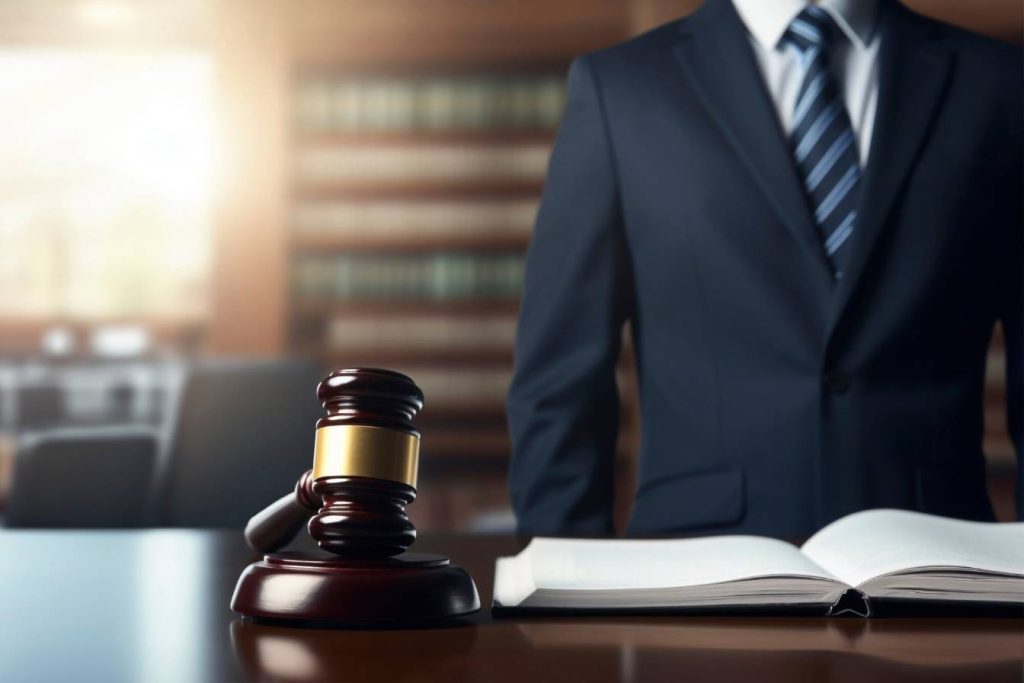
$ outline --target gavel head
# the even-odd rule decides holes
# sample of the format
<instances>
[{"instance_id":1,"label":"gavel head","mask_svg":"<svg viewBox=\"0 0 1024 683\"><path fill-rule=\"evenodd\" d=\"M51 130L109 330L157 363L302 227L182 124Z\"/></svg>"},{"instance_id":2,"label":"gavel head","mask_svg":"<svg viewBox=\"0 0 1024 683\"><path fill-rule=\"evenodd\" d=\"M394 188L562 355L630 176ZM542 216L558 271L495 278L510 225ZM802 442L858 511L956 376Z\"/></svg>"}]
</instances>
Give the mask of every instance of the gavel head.
<instances>
[{"instance_id":1,"label":"gavel head","mask_svg":"<svg viewBox=\"0 0 1024 683\"><path fill-rule=\"evenodd\" d=\"M308 531L321 548L348 558L378 558L401 554L415 541L416 531L405 512L405 506L413 501L416 495L420 434L412 425L412 419L423 406L423 393L409 377L389 370L357 368L334 371L320 383L317 393L328 415L318 420L314 448L313 491L323 497L323 506L309 522Z\"/></svg>"}]
</instances>

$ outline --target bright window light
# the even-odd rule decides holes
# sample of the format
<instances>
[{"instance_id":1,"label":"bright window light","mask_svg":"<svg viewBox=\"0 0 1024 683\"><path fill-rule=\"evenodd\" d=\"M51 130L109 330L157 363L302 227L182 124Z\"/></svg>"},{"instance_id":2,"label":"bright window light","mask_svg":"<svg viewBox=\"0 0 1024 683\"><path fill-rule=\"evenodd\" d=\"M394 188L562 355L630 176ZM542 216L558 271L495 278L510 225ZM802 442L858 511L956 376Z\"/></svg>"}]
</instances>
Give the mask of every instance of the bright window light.
<instances>
[{"instance_id":1,"label":"bright window light","mask_svg":"<svg viewBox=\"0 0 1024 683\"><path fill-rule=\"evenodd\" d=\"M25 50L0 52L0 188L0 318L12 316L99 318L204 316L206 309L214 160L212 59L197 49L153 52L100 50L65 51Z\"/></svg>"}]
</instances>

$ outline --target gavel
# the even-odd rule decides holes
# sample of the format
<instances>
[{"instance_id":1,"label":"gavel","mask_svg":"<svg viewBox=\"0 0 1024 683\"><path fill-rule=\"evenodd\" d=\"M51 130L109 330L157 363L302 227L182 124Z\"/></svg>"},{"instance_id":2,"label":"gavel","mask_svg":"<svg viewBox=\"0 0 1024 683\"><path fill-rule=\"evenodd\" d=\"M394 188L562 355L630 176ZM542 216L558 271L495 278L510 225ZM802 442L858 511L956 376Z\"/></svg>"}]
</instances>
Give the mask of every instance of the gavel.
<instances>
[{"instance_id":1,"label":"gavel","mask_svg":"<svg viewBox=\"0 0 1024 683\"><path fill-rule=\"evenodd\" d=\"M260 620L367 626L401 623L430 623L476 612L481 604L470 574L441 555L406 552L416 539L416 531L404 508L416 499L420 434L411 422L425 402L421 391L409 377L389 370L357 368L334 371L319 384L316 392L327 414L317 421L312 469L302 474L292 491L251 518L243 534L251 547L268 555L247 567L240 577L230 604L235 611ZM324 553L272 552L289 543L304 526Z\"/></svg>"},{"instance_id":2,"label":"gavel","mask_svg":"<svg viewBox=\"0 0 1024 683\"><path fill-rule=\"evenodd\" d=\"M420 434L412 425L412 419L423 406L423 394L411 379L399 373L380 369L347 369L334 372L318 385L317 396L328 414L316 423L313 469L303 472L293 490L251 518L243 533L250 547L264 553L275 551L290 542L308 522L308 531L321 548L342 557L388 557L403 553L415 540L417 534L404 509L416 496Z\"/></svg>"}]
</instances>

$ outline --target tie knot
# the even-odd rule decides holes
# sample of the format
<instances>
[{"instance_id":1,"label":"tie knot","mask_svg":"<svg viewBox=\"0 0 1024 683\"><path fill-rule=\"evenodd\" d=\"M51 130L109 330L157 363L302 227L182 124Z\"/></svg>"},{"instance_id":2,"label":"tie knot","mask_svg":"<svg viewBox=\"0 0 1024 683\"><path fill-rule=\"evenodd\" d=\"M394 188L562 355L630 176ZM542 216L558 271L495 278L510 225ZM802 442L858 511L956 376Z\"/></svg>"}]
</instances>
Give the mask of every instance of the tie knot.
<instances>
[{"instance_id":1,"label":"tie knot","mask_svg":"<svg viewBox=\"0 0 1024 683\"><path fill-rule=\"evenodd\" d=\"M838 29L834 21L828 13L818 6L813 4L807 6L791 22L782 39L784 44L791 44L804 54L813 47L826 52L832 42Z\"/></svg>"}]
</instances>

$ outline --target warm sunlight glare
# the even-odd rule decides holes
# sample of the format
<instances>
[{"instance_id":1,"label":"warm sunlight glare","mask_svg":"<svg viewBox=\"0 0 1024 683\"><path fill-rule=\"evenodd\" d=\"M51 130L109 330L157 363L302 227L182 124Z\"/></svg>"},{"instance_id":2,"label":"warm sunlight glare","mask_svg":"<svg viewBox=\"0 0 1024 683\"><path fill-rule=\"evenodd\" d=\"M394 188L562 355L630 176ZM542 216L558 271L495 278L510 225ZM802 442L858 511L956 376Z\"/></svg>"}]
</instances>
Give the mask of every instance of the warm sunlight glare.
<instances>
[{"instance_id":1,"label":"warm sunlight glare","mask_svg":"<svg viewBox=\"0 0 1024 683\"><path fill-rule=\"evenodd\" d=\"M196 51L139 52L127 51L25 51L0 51L0 159L0 237L13 248L0 249L0 313L85 316L193 314L203 309L210 234L210 207L214 175L212 67L209 57Z\"/></svg>"}]
</instances>

